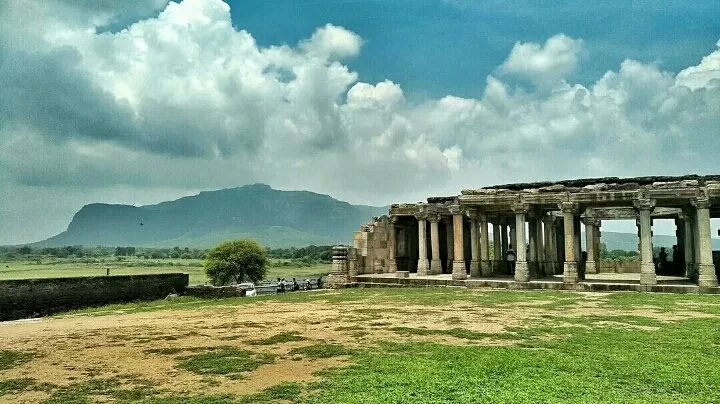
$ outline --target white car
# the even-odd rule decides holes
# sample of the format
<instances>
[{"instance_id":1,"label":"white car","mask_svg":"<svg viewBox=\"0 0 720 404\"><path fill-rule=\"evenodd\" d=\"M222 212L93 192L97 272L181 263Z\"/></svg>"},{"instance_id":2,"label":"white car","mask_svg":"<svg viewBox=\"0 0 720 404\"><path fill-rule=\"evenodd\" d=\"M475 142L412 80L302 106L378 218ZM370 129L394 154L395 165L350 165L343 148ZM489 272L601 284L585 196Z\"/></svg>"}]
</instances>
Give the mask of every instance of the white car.
<instances>
[{"instance_id":1,"label":"white car","mask_svg":"<svg viewBox=\"0 0 720 404\"><path fill-rule=\"evenodd\" d=\"M242 283L236 286L240 289L244 289L246 292L246 297L252 297L257 296L257 292L253 283Z\"/></svg>"}]
</instances>

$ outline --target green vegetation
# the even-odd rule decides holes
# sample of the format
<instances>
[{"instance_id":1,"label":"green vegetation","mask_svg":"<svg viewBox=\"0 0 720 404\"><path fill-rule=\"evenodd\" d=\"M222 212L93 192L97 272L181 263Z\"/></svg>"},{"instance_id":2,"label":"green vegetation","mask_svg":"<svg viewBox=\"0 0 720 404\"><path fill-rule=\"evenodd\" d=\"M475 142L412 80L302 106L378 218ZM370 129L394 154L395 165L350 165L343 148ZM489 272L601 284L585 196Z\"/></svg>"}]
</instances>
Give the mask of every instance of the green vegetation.
<instances>
[{"instance_id":1,"label":"green vegetation","mask_svg":"<svg viewBox=\"0 0 720 404\"><path fill-rule=\"evenodd\" d=\"M299 341L303 341L308 339L294 332L283 332L264 339L255 340L248 342L252 345L272 345L284 343L289 342Z\"/></svg>"},{"instance_id":2,"label":"green vegetation","mask_svg":"<svg viewBox=\"0 0 720 404\"><path fill-rule=\"evenodd\" d=\"M720 296L631 293L589 294L568 292L461 290L446 288L418 289L359 289L260 297L253 299L202 300L198 299L147 303L139 310L203 309L210 315L231 313L242 317L245 305L257 305L269 314L291 302L301 312L305 302L331 304L333 310L353 316L353 323L337 323L337 318L318 316L318 324L328 331L327 341L291 332L263 334L266 338L249 341L275 353L277 357L233 347L160 348L147 346L143 352L154 355L176 355L178 369L203 375L205 384L219 386L217 375L225 377L223 384L245 377L266 362L305 361L332 366L314 374L322 378L319 382L284 382L253 394L239 395L210 394L187 397L153 386L110 379L93 378L61 387L46 387L52 394L49 402L89 402L88 396L106 401L152 403L377 403L400 402L425 403L597 403L703 403L720 402L720 304ZM0 393L6 398L20 392L41 389L31 379L11 379L0 384ZM505 328L497 332L480 332L463 326L485 320ZM348 338L348 333L365 331L380 323L364 346ZM202 334L215 330L215 338L247 322L232 322L207 328ZM408 305L431 308L407 321L405 315L414 313ZM263 323L281 330L286 324L269 317ZM443 344L437 336L450 336L461 339ZM281 345L307 338L306 346ZM324 359L342 356L342 362ZM435 329L451 323L450 330ZM168 330L153 335L166 336ZM428 336L421 340L410 335Z\"/></svg>"},{"instance_id":3,"label":"green vegetation","mask_svg":"<svg viewBox=\"0 0 720 404\"><path fill-rule=\"evenodd\" d=\"M242 404L267 403L278 402L276 401L295 403L299 403L301 398L302 388L298 383L283 383L278 385L270 387L259 393L242 397L238 402Z\"/></svg>"},{"instance_id":4,"label":"green vegetation","mask_svg":"<svg viewBox=\"0 0 720 404\"><path fill-rule=\"evenodd\" d=\"M214 285L219 286L229 284L230 282L241 283L247 280L255 283L264 279L267 273L267 266L268 262L265 251L260 244L253 240L247 239L239 239L241 240L230 241L222 243L208 252L205 261L205 267L206 273Z\"/></svg>"},{"instance_id":5,"label":"green vegetation","mask_svg":"<svg viewBox=\"0 0 720 404\"><path fill-rule=\"evenodd\" d=\"M221 347L211 349L207 352L189 356L179 357L178 368L201 374L209 374L241 377L241 373L251 371L263 364L273 363L274 359L273 356L265 353L256 354L252 352L231 347Z\"/></svg>"},{"instance_id":6,"label":"green vegetation","mask_svg":"<svg viewBox=\"0 0 720 404\"><path fill-rule=\"evenodd\" d=\"M337 356L351 355L354 351L339 344L322 343L314 345L294 348L288 352L292 355L301 355L312 358L327 358Z\"/></svg>"},{"instance_id":7,"label":"green vegetation","mask_svg":"<svg viewBox=\"0 0 720 404\"><path fill-rule=\"evenodd\" d=\"M514 337L510 334L482 333L460 328L455 328L446 330L434 329L425 329L405 327L394 327L389 329L399 334L410 335L445 335L468 340L481 340L491 338L501 338L505 339Z\"/></svg>"},{"instance_id":8,"label":"green vegetation","mask_svg":"<svg viewBox=\"0 0 720 404\"><path fill-rule=\"evenodd\" d=\"M10 350L0 350L0 370L10 369L23 364L31 360L34 356L34 354L26 352L22 352Z\"/></svg>"},{"instance_id":9,"label":"green vegetation","mask_svg":"<svg viewBox=\"0 0 720 404\"><path fill-rule=\"evenodd\" d=\"M35 385L35 379L29 378L23 378L21 379L14 379L0 380L0 396L19 392L24 391Z\"/></svg>"},{"instance_id":10,"label":"green vegetation","mask_svg":"<svg viewBox=\"0 0 720 404\"><path fill-rule=\"evenodd\" d=\"M109 270L110 275L135 275L184 272L190 274L190 284L203 284L209 282L201 258L185 258L185 248L176 247L164 250L137 248L136 256L115 256L113 247L95 247L87 248L79 246L69 248L33 250L29 247L16 248L0 247L0 280L61 277L105 276ZM269 254L267 279L274 279L278 277L289 279L317 278L329 274L330 264L314 258L323 249L328 249L332 247L309 247L305 249L287 249L295 252L298 258L280 258L283 250L266 250L275 252ZM207 250L189 250L192 254L204 258ZM175 250L183 253L179 259L167 258ZM79 252L80 257L73 255L66 255L67 251ZM16 251L23 250L28 253L24 255ZM164 258L149 258L150 255ZM46 255L62 251L56 255Z\"/></svg>"}]
</instances>

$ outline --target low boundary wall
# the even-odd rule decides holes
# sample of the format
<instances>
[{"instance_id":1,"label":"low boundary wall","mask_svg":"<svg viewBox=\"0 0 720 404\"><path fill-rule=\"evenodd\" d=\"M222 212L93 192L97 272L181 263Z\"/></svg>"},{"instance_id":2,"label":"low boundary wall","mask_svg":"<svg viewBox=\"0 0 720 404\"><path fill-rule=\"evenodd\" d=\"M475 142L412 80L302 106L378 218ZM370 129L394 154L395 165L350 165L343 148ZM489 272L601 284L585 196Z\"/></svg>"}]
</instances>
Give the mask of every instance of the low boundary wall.
<instances>
[{"instance_id":1,"label":"low boundary wall","mask_svg":"<svg viewBox=\"0 0 720 404\"><path fill-rule=\"evenodd\" d=\"M189 275L181 273L164 274L108 276L11 280L0 281L0 321L13 320L47 315L69 310L115 303L123 303L141 300L154 300L166 297L170 293L182 294L189 283Z\"/></svg>"}]
</instances>

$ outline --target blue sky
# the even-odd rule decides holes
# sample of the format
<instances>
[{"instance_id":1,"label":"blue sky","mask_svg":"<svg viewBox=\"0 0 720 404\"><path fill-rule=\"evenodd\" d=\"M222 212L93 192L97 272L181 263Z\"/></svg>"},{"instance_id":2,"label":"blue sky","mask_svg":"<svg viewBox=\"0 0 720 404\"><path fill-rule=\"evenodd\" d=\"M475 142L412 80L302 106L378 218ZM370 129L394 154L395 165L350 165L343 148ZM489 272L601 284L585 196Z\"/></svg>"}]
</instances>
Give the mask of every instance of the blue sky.
<instances>
[{"instance_id":1,"label":"blue sky","mask_svg":"<svg viewBox=\"0 0 720 404\"><path fill-rule=\"evenodd\" d=\"M408 95L438 97L450 94L466 97L478 97L485 86L485 79L508 55L516 41L541 43L558 32L584 40L588 56L584 60L574 82L590 85L609 70L616 70L622 61L629 58L648 63L658 63L662 70L677 72L711 52L720 37L720 1L612 0L602 2L546 0L303 0L244 1L227 0L230 5L234 25L251 33L262 47L284 43L292 45L307 37L318 27L328 23L342 26L358 34L366 41L359 57L345 63L358 72L362 80L370 83L389 79L401 85Z\"/></svg>"}]
</instances>

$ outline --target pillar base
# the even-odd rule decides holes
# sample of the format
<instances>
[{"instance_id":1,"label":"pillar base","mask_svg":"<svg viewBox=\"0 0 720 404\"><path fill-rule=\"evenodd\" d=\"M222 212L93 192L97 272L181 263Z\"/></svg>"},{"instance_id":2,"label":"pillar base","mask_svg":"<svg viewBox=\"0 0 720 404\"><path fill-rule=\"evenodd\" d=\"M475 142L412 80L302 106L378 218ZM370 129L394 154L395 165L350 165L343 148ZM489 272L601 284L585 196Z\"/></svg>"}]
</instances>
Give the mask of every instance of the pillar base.
<instances>
[{"instance_id":1,"label":"pillar base","mask_svg":"<svg viewBox=\"0 0 720 404\"><path fill-rule=\"evenodd\" d=\"M471 260L470 265L470 277L472 278L476 278L480 276L480 262L476 260Z\"/></svg>"},{"instance_id":2,"label":"pillar base","mask_svg":"<svg viewBox=\"0 0 720 404\"><path fill-rule=\"evenodd\" d=\"M526 261L516 261L514 280L517 282L529 282L530 278L530 264Z\"/></svg>"},{"instance_id":3,"label":"pillar base","mask_svg":"<svg viewBox=\"0 0 720 404\"><path fill-rule=\"evenodd\" d=\"M492 272L491 262L489 261L480 261L480 270L481 276L486 277L491 276Z\"/></svg>"},{"instance_id":4,"label":"pillar base","mask_svg":"<svg viewBox=\"0 0 720 404\"><path fill-rule=\"evenodd\" d=\"M463 280L467 279L467 274L466 270L465 263L464 261L453 261L452 270L452 279L455 280Z\"/></svg>"},{"instance_id":5,"label":"pillar base","mask_svg":"<svg viewBox=\"0 0 720 404\"><path fill-rule=\"evenodd\" d=\"M598 272L598 262L596 261L587 261L586 264L585 269L585 273L588 274L597 274Z\"/></svg>"},{"instance_id":6,"label":"pillar base","mask_svg":"<svg viewBox=\"0 0 720 404\"><path fill-rule=\"evenodd\" d=\"M441 260L437 259L439 260L431 260L430 265L430 274L435 275L442 274L442 264Z\"/></svg>"},{"instance_id":7,"label":"pillar base","mask_svg":"<svg viewBox=\"0 0 720 404\"><path fill-rule=\"evenodd\" d=\"M718 287L718 281L717 276L715 270L715 266L711 264L700 264L699 267L698 286L703 287Z\"/></svg>"},{"instance_id":8,"label":"pillar base","mask_svg":"<svg viewBox=\"0 0 720 404\"><path fill-rule=\"evenodd\" d=\"M640 285L657 285L657 277L655 272L655 268L654 264L641 264Z\"/></svg>"},{"instance_id":9,"label":"pillar base","mask_svg":"<svg viewBox=\"0 0 720 404\"><path fill-rule=\"evenodd\" d=\"M396 273L397 271L397 263L395 259L391 259L389 260L388 261L388 273Z\"/></svg>"},{"instance_id":10,"label":"pillar base","mask_svg":"<svg viewBox=\"0 0 720 404\"><path fill-rule=\"evenodd\" d=\"M573 283L571 284L577 283L580 279L578 271L578 262L568 262L566 261L563 265L563 282L566 283Z\"/></svg>"},{"instance_id":11,"label":"pillar base","mask_svg":"<svg viewBox=\"0 0 720 404\"><path fill-rule=\"evenodd\" d=\"M344 274L332 274L332 273L327 276L323 285L327 288L334 289L350 287L352 283L350 277Z\"/></svg>"},{"instance_id":12,"label":"pillar base","mask_svg":"<svg viewBox=\"0 0 720 404\"><path fill-rule=\"evenodd\" d=\"M422 259L418 261L417 274L417 276L425 276L430 275L430 270L429 263L427 259Z\"/></svg>"}]
</instances>

